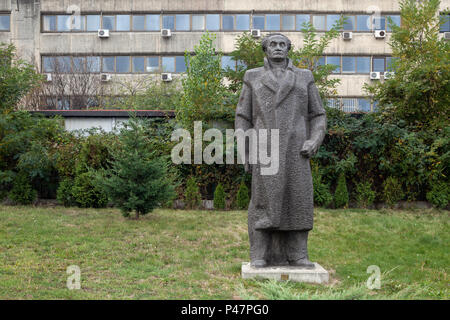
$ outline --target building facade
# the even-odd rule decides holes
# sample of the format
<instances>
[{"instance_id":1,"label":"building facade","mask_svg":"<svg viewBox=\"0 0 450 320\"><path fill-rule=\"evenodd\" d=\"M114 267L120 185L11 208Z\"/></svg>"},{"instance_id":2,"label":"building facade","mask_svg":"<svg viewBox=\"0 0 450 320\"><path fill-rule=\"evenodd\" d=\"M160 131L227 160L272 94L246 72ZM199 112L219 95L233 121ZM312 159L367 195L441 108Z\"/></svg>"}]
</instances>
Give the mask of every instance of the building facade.
<instances>
[{"instance_id":1,"label":"building facade","mask_svg":"<svg viewBox=\"0 0 450 320\"><path fill-rule=\"evenodd\" d=\"M330 101L331 105L349 112L361 111L368 112L375 107L364 93L363 84L373 81L381 81L388 76L391 51L388 44L391 30L387 21L388 16L397 24L401 24L398 0L264 0L260 1L254 0L111 0L0 0L0 42L14 42L21 57L33 62L42 73L53 74L57 65L61 73L86 72L102 75L103 85L107 87L110 80L125 78L137 78L145 76L161 77L161 73L170 73L175 79L186 70L183 56L185 51L192 51L206 30L217 34L217 46L225 55L222 62L224 66L235 67L235 62L227 55L234 49L236 35L254 30L254 35L280 31L289 37L295 47L301 46L303 39L301 29L304 22L311 22L319 32L327 31L342 14L347 17L342 36L332 42L319 62L339 65L336 73L331 76L340 78L341 82L337 89L338 98ZM72 102L58 102L54 107L62 109L71 108ZM441 10L450 7L450 0L441 0ZM440 31L450 31L450 26L444 25Z\"/></svg>"}]
</instances>

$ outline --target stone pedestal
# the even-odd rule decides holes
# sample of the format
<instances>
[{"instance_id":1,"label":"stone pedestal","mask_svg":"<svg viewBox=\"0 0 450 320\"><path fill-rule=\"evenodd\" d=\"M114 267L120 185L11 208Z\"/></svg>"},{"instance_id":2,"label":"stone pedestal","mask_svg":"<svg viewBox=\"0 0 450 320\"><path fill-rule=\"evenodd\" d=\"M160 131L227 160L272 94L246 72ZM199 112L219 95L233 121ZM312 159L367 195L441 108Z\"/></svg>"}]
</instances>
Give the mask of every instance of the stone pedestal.
<instances>
[{"instance_id":1,"label":"stone pedestal","mask_svg":"<svg viewBox=\"0 0 450 320\"><path fill-rule=\"evenodd\" d=\"M298 282L314 283L321 284L326 284L329 280L329 273L321 266L317 263L314 263L316 268L312 269L306 269L295 267L285 266L281 266L261 268L252 268L249 262L243 262L241 271L243 279L258 278L262 279L287 280Z\"/></svg>"}]
</instances>

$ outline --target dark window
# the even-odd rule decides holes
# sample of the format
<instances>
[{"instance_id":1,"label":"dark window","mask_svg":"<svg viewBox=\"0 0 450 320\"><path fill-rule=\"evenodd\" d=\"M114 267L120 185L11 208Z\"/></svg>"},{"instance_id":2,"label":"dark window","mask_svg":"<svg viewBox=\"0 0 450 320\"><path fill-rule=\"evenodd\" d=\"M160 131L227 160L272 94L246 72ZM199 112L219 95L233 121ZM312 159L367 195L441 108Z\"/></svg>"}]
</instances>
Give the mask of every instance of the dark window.
<instances>
[{"instance_id":1,"label":"dark window","mask_svg":"<svg viewBox=\"0 0 450 320\"><path fill-rule=\"evenodd\" d=\"M241 31L245 30L249 30L250 24L250 19L249 15L245 14L239 14L237 15L236 16L236 30L240 30Z\"/></svg>"},{"instance_id":2,"label":"dark window","mask_svg":"<svg viewBox=\"0 0 450 320\"><path fill-rule=\"evenodd\" d=\"M386 22L385 17L381 16L379 17L374 17L372 21L372 26L374 30L385 30L386 28Z\"/></svg>"},{"instance_id":3,"label":"dark window","mask_svg":"<svg viewBox=\"0 0 450 320\"><path fill-rule=\"evenodd\" d=\"M340 73L340 65L341 65L340 61L340 57L338 56L328 56L327 59L327 64L337 65L336 66L338 67L331 73Z\"/></svg>"},{"instance_id":4,"label":"dark window","mask_svg":"<svg viewBox=\"0 0 450 320\"><path fill-rule=\"evenodd\" d=\"M175 22L174 16L173 15L171 16L163 16L162 21L162 28L165 29L169 29L174 30Z\"/></svg>"},{"instance_id":5,"label":"dark window","mask_svg":"<svg viewBox=\"0 0 450 320\"><path fill-rule=\"evenodd\" d=\"M253 28L253 29L257 29L264 30L265 28L265 17L263 16L253 16L252 22Z\"/></svg>"},{"instance_id":6,"label":"dark window","mask_svg":"<svg viewBox=\"0 0 450 320\"><path fill-rule=\"evenodd\" d=\"M185 56L176 56L175 58L176 68L176 72L179 73L186 72Z\"/></svg>"},{"instance_id":7,"label":"dark window","mask_svg":"<svg viewBox=\"0 0 450 320\"><path fill-rule=\"evenodd\" d=\"M121 73L126 73L130 72L130 56L117 56L116 59L116 72Z\"/></svg>"},{"instance_id":8,"label":"dark window","mask_svg":"<svg viewBox=\"0 0 450 320\"><path fill-rule=\"evenodd\" d=\"M357 57L356 60L356 72L359 73L370 73L370 57Z\"/></svg>"},{"instance_id":9,"label":"dark window","mask_svg":"<svg viewBox=\"0 0 450 320\"><path fill-rule=\"evenodd\" d=\"M72 62L73 60L73 72L76 73L82 73L86 72L86 66L85 68L86 58L84 57L73 57Z\"/></svg>"},{"instance_id":10,"label":"dark window","mask_svg":"<svg viewBox=\"0 0 450 320\"><path fill-rule=\"evenodd\" d=\"M10 29L10 16L8 15L0 15L0 31L9 31Z\"/></svg>"},{"instance_id":11,"label":"dark window","mask_svg":"<svg viewBox=\"0 0 450 320\"><path fill-rule=\"evenodd\" d=\"M87 57L86 62L86 70L89 72L96 73L100 72L100 57L96 56L91 56L93 57Z\"/></svg>"},{"instance_id":12,"label":"dark window","mask_svg":"<svg viewBox=\"0 0 450 320\"><path fill-rule=\"evenodd\" d=\"M61 56L56 58L56 71L62 73L67 73L71 72L71 57L69 56Z\"/></svg>"},{"instance_id":13,"label":"dark window","mask_svg":"<svg viewBox=\"0 0 450 320\"><path fill-rule=\"evenodd\" d=\"M343 56L342 59L342 72L345 73L355 73L356 69L356 61L355 57Z\"/></svg>"},{"instance_id":14,"label":"dark window","mask_svg":"<svg viewBox=\"0 0 450 320\"><path fill-rule=\"evenodd\" d=\"M450 15L440 15L440 19L442 23L440 27L440 32L450 32Z\"/></svg>"},{"instance_id":15,"label":"dark window","mask_svg":"<svg viewBox=\"0 0 450 320\"><path fill-rule=\"evenodd\" d=\"M148 57L147 60L147 72L157 72L159 69L159 57Z\"/></svg>"},{"instance_id":16,"label":"dark window","mask_svg":"<svg viewBox=\"0 0 450 320\"><path fill-rule=\"evenodd\" d=\"M55 62L55 58L53 57L43 57L42 66L43 71L46 72L54 72Z\"/></svg>"},{"instance_id":17,"label":"dark window","mask_svg":"<svg viewBox=\"0 0 450 320\"><path fill-rule=\"evenodd\" d=\"M358 101L358 107L359 111L365 112L369 112L371 111L371 107L370 102L368 99L359 98Z\"/></svg>"},{"instance_id":18,"label":"dark window","mask_svg":"<svg viewBox=\"0 0 450 320\"><path fill-rule=\"evenodd\" d=\"M359 31L370 31L371 29L371 16L369 15L357 15L356 17L357 21L356 30Z\"/></svg>"},{"instance_id":19,"label":"dark window","mask_svg":"<svg viewBox=\"0 0 450 320\"><path fill-rule=\"evenodd\" d=\"M103 23L102 28L105 29L111 30L115 30L115 16L103 16Z\"/></svg>"},{"instance_id":20,"label":"dark window","mask_svg":"<svg viewBox=\"0 0 450 320\"><path fill-rule=\"evenodd\" d=\"M346 16L345 15L346 19L343 25L343 29L346 31L352 31L356 30L355 16Z\"/></svg>"},{"instance_id":21,"label":"dark window","mask_svg":"<svg viewBox=\"0 0 450 320\"><path fill-rule=\"evenodd\" d=\"M225 31L230 31L234 30L234 16L232 15L223 15L222 18L222 29Z\"/></svg>"},{"instance_id":22,"label":"dark window","mask_svg":"<svg viewBox=\"0 0 450 320\"><path fill-rule=\"evenodd\" d=\"M145 71L145 57L133 57L132 60L132 64L133 72L136 72L141 73Z\"/></svg>"},{"instance_id":23,"label":"dark window","mask_svg":"<svg viewBox=\"0 0 450 320\"><path fill-rule=\"evenodd\" d=\"M111 72L109 73L115 72L115 57L111 56L112 57L107 56L109 57L103 57L102 71L105 72Z\"/></svg>"},{"instance_id":24,"label":"dark window","mask_svg":"<svg viewBox=\"0 0 450 320\"><path fill-rule=\"evenodd\" d=\"M145 16L143 15L133 15L133 30L136 31L144 31L145 29Z\"/></svg>"},{"instance_id":25,"label":"dark window","mask_svg":"<svg viewBox=\"0 0 450 320\"><path fill-rule=\"evenodd\" d=\"M377 72L384 72L385 70L385 58L373 58L373 66L372 71Z\"/></svg>"}]
</instances>

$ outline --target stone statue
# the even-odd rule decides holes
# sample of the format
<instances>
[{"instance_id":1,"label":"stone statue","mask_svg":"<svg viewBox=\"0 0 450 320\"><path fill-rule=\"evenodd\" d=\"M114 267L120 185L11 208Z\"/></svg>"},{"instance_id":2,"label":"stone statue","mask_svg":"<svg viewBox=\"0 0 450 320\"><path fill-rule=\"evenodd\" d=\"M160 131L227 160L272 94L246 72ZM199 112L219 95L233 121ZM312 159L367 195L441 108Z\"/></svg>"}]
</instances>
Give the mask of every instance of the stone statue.
<instances>
[{"instance_id":1,"label":"stone statue","mask_svg":"<svg viewBox=\"0 0 450 320\"><path fill-rule=\"evenodd\" d=\"M252 128L256 130L263 129L270 130L279 128L279 170L273 175L262 175L260 171L263 165L258 162L254 164L248 163L248 149L244 164L247 171L252 173L251 199L248 211L248 228L250 243L250 252L251 266L257 268L276 266L292 266L311 269L315 266L309 260L307 246L308 233L313 227L313 185L309 158L316 153L326 133L326 115L311 70L296 68L287 56L291 46L290 40L282 34L274 33L266 36L261 43L266 56L263 67L248 70L244 75L243 86L236 112L235 129L247 130Z\"/></svg>"}]
</instances>

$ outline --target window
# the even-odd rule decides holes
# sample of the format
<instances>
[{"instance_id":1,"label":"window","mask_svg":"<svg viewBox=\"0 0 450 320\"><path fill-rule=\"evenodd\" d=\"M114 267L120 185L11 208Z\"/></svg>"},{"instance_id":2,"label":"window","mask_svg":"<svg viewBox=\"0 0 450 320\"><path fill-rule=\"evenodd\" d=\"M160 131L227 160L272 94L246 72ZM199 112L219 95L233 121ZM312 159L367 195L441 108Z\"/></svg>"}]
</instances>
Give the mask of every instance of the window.
<instances>
[{"instance_id":1,"label":"window","mask_svg":"<svg viewBox=\"0 0 450 320\"><path fill-rule=\"evenodd\" d=\"M222 18L222 29L225 31L229 31L234 30L234 16L230 15L223 15Z\"/></svg>"},{"instance_id":2,"label":"window","mask_svg":"<svg viewBox=\"0 0 450 320\"><path fill-rule=\"evenodd\" d=\"M167 29L174 30L175 23L175 19L173 15L171 16L163 16L162 19L162 27L163 29Z\"/></svg>"},{"instance_id":3,"label":"window","mask_svg":"<svg viewBox=\"0 0 450 320\"><path fill-rule=\"evenodd\" d=\"M176 30L181 31L186 31L190 30L190 16L187 14L178 14L180 15L176 15Z\"/></svg>"},{"instance_id":4,"label":"window","mask_svg":"<svg viewBox=\"0 0 450 320\"><path fill-rule=\"evenodd\" d=\"M136 31L144 31L145 29L145 16L143 15L133 15L133 30Z\"/></svg>"},{"instance_id":5,"label":"window","mask_svg":"<svg viewBox=\"0 0 450 320\"><path fill-rule=\"evenodd\" d=\"M86 18L86 30L89 31L98 31L99 28L100 30L100 16L98 15L87 15Z\"/></svg>"},{"instance_id":6,"label":"window","mask_svg":"<svg viewBox=\"0 0 450 320\"><path fill-rule=\"evenodd\" d=\"M48 15L43 17L43 30L46 31L56 31L56 16L52 16ZM0 16L0 30L7 30L2 28L2 26L5 24L3 23L2 22L2 18L6 16ZM8 30L9 28L9 22L8 24Z\"/></svg>"},{"instance_id":7,"label":"window","mask_svg":"<svg viewBox=\"0 0 450 320\"><path fill-rule=\"evenodd\" d=\"M325 16L313 16L313 20L312 18L313 23L312 23L315 29L318 30L325 30Z\"/></svg>"},{"instance_id":8,"label":"window","mask_svg":"<svg viewBox=\"0 0 450 320\"><path fill-rule=\"evenodd\" d=\"M394 25L399 26L400 26L401 20L400 16L398 15L390 15L385 17L390 17ZM388 19L386 19L386 31L391 32L392 30L388 21Z\"/></svg>"},{"instance_id":9,"label":"window","mask_svg":"<svg viewBox=\"0 0 450 320\"><path fill-rule=\"evenodd\" d=\"M220 28L220 15L218 14L210 14L206 15L206 29L212 31L218 31Z\"/></svg>"},{"instance_id":10,"label":"window","mask_svg":"<svg viewBox=\"0 0 450 320\"><path fill-rule=\"evenodd\" d=\"M119 31L130 31L130 15L117 15L117 25L116 30Z\"/></svg>"},{"instance_id":11,"label":"window","mask_svg":"<svg viewBox=\"0 0 450 320\"><path fill-rule=\"evenodd\" d=\"M263 16L253 16L252 22L253 28L253 29L257 29L264 30L265 28L265 17Z\"/></svg>"},{"instance_id":12,"label":"window","mask_svg":"<svg viewBox=\"0 0 450 320\"><path fill-rule=\"evenodd\" d=\"M57 18L57 31L70 31L71 25L71 19L70 21L71 16L69 15L58 15Z\"/></svg>"},{"instance_id":13,"label":"window","mask_svg":"<svg viewBox=\"0 0 450 320\"><path fill-rule=\"evenodd\" d=\"M115 58L113 57L103 57L102 71L105 72L115 72Z\"/></svg>"},{"instance_id":14,"label":"window","mask_svg":"<svg viewBox=\"0 0 450 320\"><path fill-rule=\"evenodd\" d=\"M386 57L386 71L390 72L394 71L393 68L393 64L397 58L395 57Z\"/></svg>"},{"instance_id":15,"label":"window","mask_svg":"<svg viewBox=\"0 0 450 320\"><path fill-rule=\"evenodd\" d=\"M369 112L371 111L371 107L370 100L366 99L360 98L356 100L358 100L358 110L364 112Z\"/></svg>"},{"instance_id":16,"label":"window","mask_svg":"<svg viewBox=\"0 0 450 320\"><path fill-rule=\"evenodd\" d=\"M328 56L326 60L327 60L327 64L332 64L337 66L337 68L331 73L340 73L340 57L338 56Z\"/></svg>"},{"instance_id":17,"label":"window","mask_svg":"<svg viewBox=\"0 0 450 320\"><path fill-rule=\"evenodd\" d=\"M379 17L374 17L372 21L373 22L372 26L374 30L385 30L386 28L385 17L381 16Z\"/></svg>"},{"instance_id":18,"label":"window","mask_svg":"<svg viewBox=\"0 0 450 320\"><path fill-rule=\"evenodd\" d=\"M245 14L240 14L236 15L236 30L242 31L245 30L249 30L250 24L250 19L249 15Z\"/></svg>"},{"instance_id":19,"label":"window","mask_svg":"<svg viewBox=\"0 0 450 320\"><path fill-rule=\"evenodd\" d=\"M384 57L382 58L373 58L372 64L373 63L372 71L377 72L384 72L385 70L385 59Z\"/></svg>"},{"instance_id":20,"label":"window","mask_svg":"<svg viewBox=\"0 0 450 320\"><path fill-rule=\"evenodd\" d=\"M295 30L295 16L293 15L283 15L282 18L282 30Z\"/></svg>"},{"instance_id":21,"label":"window","mask_svg":"<svg viewBox=\"0 0 450 320\"><path fill-rule=\"evenodd\" d=\"M328 31L338 22L341 17L340 15L327 15L327 29Z\"/></svg>"},{"instance_id":22,"label":"window","mask_svg":"<svg viewBox=\"0 0 450 320\"><path fill-rule=\"evenodd\" d=\"M201 15L193 15L192 18L192 30L204 30L205 28L205 16Z\"/></svg>"},{"instance_id":23,"label":"window","mask_svg":"<svg viewBox=\"0 0 450 320\"><path fill-rule=\"evenodd\" d=\"M306 14L302 14L300 15L296 15L296 30L300 31L300 30L304 28L304 26L306 23L310 23L310 16Z\"/></svg>"},{"instance_id":24,"label":"window","mask_svg":"<svg viewBox=\"0 0 450 320\"><path fill-rule=\"evenodd\" d=\"M73 72L76 73L84 73L86 70L85 66L86 60L86 58L84 57L73 57L72 62L73 60Z\"/></svg>"},{"instance_id":25,"label":"window","mask_svg":"<svg viewBox=\"0 0 450 320\"><path fill-rule=\"evenodd\" d=\"M0 15L0 31L9 31L10 29L10 15Z\"/></svg>"},{"instance_id":26,"label":"window","mask_svg":"<svg viewBox=\"0 0 450 320\"><path fill-rule=\"evenodd\" d=\"M175 72L175 58L173 57L162 57L162 71L165 72Z\"/></svg>"},{"instance_id":27,"label":"window","mask_svg":"<svg viewBox=\"0 0 450 320\"><path fill-rule=\"evenodd\" d=\"M371 16L369 15L357 15L356 17L357 21L356 22L356 30L359 31L370 31L371 29Z\"/></svg>"},{"instance_id":28,"label":"window","mask_svg":"<svg viewBox=\"0 0 450 320\"><path fill-rule=\"evenodd\" d=\"M267 22L266 25L266 30L280 30L280 15L274 14L270 14L266 15Z\"/></svg>"},{"instance_id":29,"label":"window","mask_svg":"<svg viewBox=\"0 0 450 320\"><path fill-rule=\"evenodd\" d=\"M160 29L160 16L158 15L146 15L146 30L151 31L159 31Z\"/></svg>"},{"instance_id":30,"label":"window","mask_svg":"<svg viewBox=\"0 0 450 320\"><path fill-rule=\"evenodd\" d=\"M69 56L61 56L56 58L56 69L55 71L62 73L67 73L71 72L71 57Z\"/></svg>"},{"instance_id":31,"label":"window","mask_svg":"<svg viewBox=\"0 0 450 320\"><path fill-rule=\"evenodd\" d=\"M147 72L157 72L159 69L159 57L148 57L147 60Z\"/></svg>"},{"instance_id":32,"label":"window","mask_svg":"<svg viewBox=\"0 0 450 320\"><path fill-rule=\"evenodd\" d=\"M100 57L96 56L91 56L93 57L87 57L86 60L86 70L89 72L96 73L100 72Z\"/></svg>"},{"instance_id":33,"label":"window","mask_svg":"<svg viewBox=\"0 0 450 320\"><path fill-rule=\"evenodd\" d=\"M346 31L352 31L356 30L355 16L345 16L346 19L343 25L343 29Z\"/></svg>"},{"instance_id":34,"label":"window","mask_svg":"<svg viewBox=\"0 0 450 320\"><path fill-rule=\"evenodd\" d=\"M442 23L440 27L440 32L450 32L450 15L440 15L440 19Z\"/></svg>"},{"instance_id":35,"label":"window","mask_svg":"<svg viewBox=\"0 0 450 320\"><path fill-rule=\"evenodd\" d=\"M132 71L136 73L140 73L145 72L145 57L133 57L132 60Z\"/></svg>"},{"instance_id":36,"label":"window","mask_svg":"<svg viewBox=\"0 0 450 320\"><path fill-rule=\"evenodd\" d=\"M370 57L357 57L356 60L356 72L359 73L370 73Z\"/></svg>"},{"instance_id":37,"label":"window","mask_svg":"<svg viewBox=\"0 0 450 320\"><path fill-rule=\"evenodd\" d=\"M71 31L76 31L74 32L81 31L85 31L85 21L86 17L84 16L79 16L74 15L72 18Z\"/></svg>"},{"instance_id":38,"label":"window","mask_svg":"<svg viewBox=\"0 0 450 320\"><path fill-rule=\"evenodd\" d=\"M179 73L186 72L186 67L185 60L184 56L176 56L175 59L176 68L176 72Z\"/></svg>"},{"instance_id":39,"label":"window","mask_svg":"<svg viewBox=\"0 0 450 320\"><path fill-rule=\"evenodd\" d=\"M222 68L222 69L227 70L225 69L231 68L232 70L236 70L236 64L235 60L233 60L231 56L222 56L222 62L221 60Z\"/></svg>"},{"instance_id":40,"label":"window","mask_svg":"<svg viewBox=\"0 0 450 320\"><path fill-rule=\"evenodd\" d=\"M345 73L355 73L356 69L356 61L355 57L343 56L342 59L342 72Z\"/></svg>"},{"instance_id":41,"label":"window","mask_svg":"<svg viewBox=\"0 0 450 320\"><path fill-rule=\"evenodd\" d=\"M325 57L319 57L317 61L316 65L321 66L321 65L325 65Z\"/></svg>"},{"instance_id":42,"label":"window","mask_svg":"<svg viewBox=\"0 0 450 320\"><path fill-rule=\"evenodd\" d=\"M111 30L115 30L115 16L103 16L103 24L102 28L105 29Z\"/></svg>"},{"instance_id":43,"label":"window","mask_svg":"<svg viewBox=\"0 0 450 320\"><path fill-rule=\"evenodd\" d=\"M358 100L353 98L343 98L342 101L342 111L347 112L354 112L357 110L357 106Z\"/></svg>"},{"instance_id":44,"label":"window","mask_svg":"<svg viewBox=\"0 0 450 320\"><path fill-rule=\"evenodd\" d=\"M49 72L47 73L54 72L55 62L55 58L53 57L43 57L42 66L42 70L45 72Z\"/></svg>"},{"instance_id":45,"label":"window","mask_svg":"<svg viewBox=\"0 0 450 320\"><path fill-rule=\"evenodd\" d=\"M130 56L117 56L116 59L116 72L121 73L126 73L130 72Z\"/></svg>"}]
</instances>

